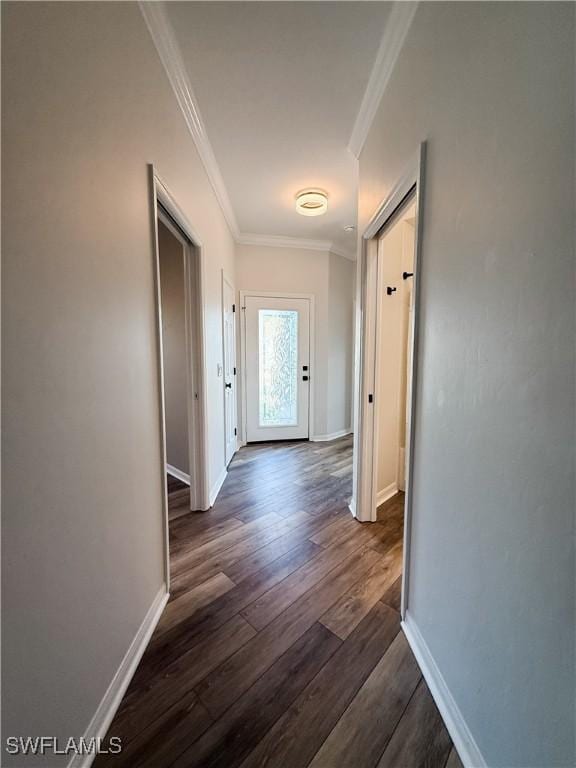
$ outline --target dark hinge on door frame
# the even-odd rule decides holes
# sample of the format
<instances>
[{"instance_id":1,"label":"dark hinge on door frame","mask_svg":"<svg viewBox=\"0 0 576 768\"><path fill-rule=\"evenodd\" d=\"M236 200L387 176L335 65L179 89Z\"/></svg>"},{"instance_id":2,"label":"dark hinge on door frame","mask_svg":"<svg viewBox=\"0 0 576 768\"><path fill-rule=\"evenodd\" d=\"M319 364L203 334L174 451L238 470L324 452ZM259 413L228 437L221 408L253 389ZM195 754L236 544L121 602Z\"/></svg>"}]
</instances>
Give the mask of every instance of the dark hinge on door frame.
<instances>
[{"instance_id":1,"label":"dark hinge on door frame","mask_svg":"<svg viewBox=\"0 0 576 768\"><path fill-rule=\"evenodd\" d=\"M236 307L234 303L232 306L232 312L235 313L236 311Z\"/></svg>"}]
</instances>

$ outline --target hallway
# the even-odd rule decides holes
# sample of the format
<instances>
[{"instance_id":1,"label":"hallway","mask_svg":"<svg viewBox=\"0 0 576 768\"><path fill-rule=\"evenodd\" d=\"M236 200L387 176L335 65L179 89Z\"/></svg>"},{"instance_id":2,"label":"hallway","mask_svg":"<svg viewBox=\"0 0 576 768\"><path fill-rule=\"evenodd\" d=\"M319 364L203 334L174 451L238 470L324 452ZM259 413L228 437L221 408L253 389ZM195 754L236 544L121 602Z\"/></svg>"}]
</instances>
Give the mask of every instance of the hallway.
<instances>
[{"instance_id":1,"label":"hallway","mask_svg":"<svg viewBox=\"0 0 576 768\"><path fill-rule=\"evenodd\" d=\"M122 737L122 755L97 758L96 765L152 767L187 766L318 768L426 765L430 768L459 765L449 737L400 628L399 609L402 542L402 507L393 503L384 521L362 526L352 518L346 506L351 490L352 440L348 437L328 443L301 442L251 445L242 449L232 462L226 482L212 511L177 517L182 491L171 494L172 596L107 735Z\"/></svg>"}]
</instances>

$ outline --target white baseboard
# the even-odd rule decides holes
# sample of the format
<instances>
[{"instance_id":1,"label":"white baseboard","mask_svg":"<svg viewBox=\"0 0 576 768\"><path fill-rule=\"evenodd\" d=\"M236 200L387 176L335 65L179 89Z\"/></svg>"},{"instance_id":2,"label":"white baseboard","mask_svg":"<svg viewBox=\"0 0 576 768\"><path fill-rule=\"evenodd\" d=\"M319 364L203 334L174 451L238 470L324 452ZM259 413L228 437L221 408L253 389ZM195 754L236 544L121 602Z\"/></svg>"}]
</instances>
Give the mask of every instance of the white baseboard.
<instances>
[{"instance_id":1,"label":"white baseboard","mask_svg":"<svg viewBox=\"0 0 576 768\"><path fill-rule=\"evenodd\" d=\"M332 433L323 435L312 436L308 439L312 442L320 442L331 441L345 436L351 434L353 430L349 428Z\"/></svg>"},{"instance_id":2,"label":"white baseboard","mask_svg":"<svg viewBox=\"0 0 576 768\"><path fill-rule=\"evenodd\" d=\"M166 463L166 472L177 479L190 486L190 475L183 472L172 465Z\"/></svg>"},{"instance_id":3,"label":"white baseboard","mask_svg":"<svg viewBox=\"0 0 576 768\"><path fill-rule=\"evenodd\" d=\"M154 599L98 707L87 728L84 737L87 742L91 739L104 738L138 665L169 598L169 594L164 584ZM68 764L68 768L90 768L95 756L94 754L86 755L75 754Z\"/></svg>"},{"instance_id":4,"label":"white baseboard","mask_svg":"<svg viewBox=\"0 0 576 768\"><path fill-rule=\"evenodd\" d=\"M428 647L411 615L408 611L402 623L402 628L416 659L460 758L465 768L486 768L487 764L469 729L467 724L452 695Z\"/></svg>"},{"instance_id":5,"label":"white baseboard","mask_svg":"<svg viewBox=\"0 0 576 768\"><path fill-rule=\"evenodd\" d=\"M227 471L226 466L222 471L220 475L210 490L209 497L209 503L210 507L212 507L225 480L227 476Z\"/></svg>"},{"instance_id":6,"label":"white baseboard","mask_svg":"<svg viewBox=\"0 0 576 768\"><path fill-rule=\"evenodd\" d=\"M379 506L386 501L398 493L398 486L396 482L394 482L377 493L376 503L378 507Z\"/></svg>"}]
</instances>

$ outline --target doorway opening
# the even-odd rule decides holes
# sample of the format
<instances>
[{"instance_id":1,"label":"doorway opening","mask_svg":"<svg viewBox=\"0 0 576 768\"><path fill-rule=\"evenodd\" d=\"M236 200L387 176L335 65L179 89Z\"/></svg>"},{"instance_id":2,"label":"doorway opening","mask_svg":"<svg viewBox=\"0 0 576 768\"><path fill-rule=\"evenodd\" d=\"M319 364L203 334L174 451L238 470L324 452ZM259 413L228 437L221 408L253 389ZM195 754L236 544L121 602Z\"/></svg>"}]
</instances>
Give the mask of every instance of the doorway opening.
<instances>
[{"instance_id":1,"label":"doorway opening","mask_svg":"<svg viewBox=\"0 0 576 768\"><path fill-rule=\"evenodd\" d=\"M374 414L376 433L374 448L374 491L377 519L385 519L393 503L403 506L406 483L406 439L409 429L409 414L413 328L415 216L415 202L413 194L387 225L378 240L378 279Z\"/></svg>"},{"instance_id":2,"label":"doorway opening","mask_svg":"<svg viewBox=\"0 0 576 768\"><path fill-rule=\"evenodd\" d=\"M209 508L207 468L207 441L205 425L206 397L204 374L202 271L202 248L199 240L173 197L150 166L154 245L154 268L156 283L156 307L160 436L160 467L162 475L162 510L164 521L165 579L170 584L169 521L193 511L202 511Z\"/></svg>"},{"instance_id":3,"label":"doorway opening","mask_svg":"<svg viewBox=\"0 0 576 768\"><path fill-rule=\"evenodd\" d=\"M189 349L190 330L186 318L185 267L191 244L159 204L158 209L158 251L160 286L160 307L162 342L162 364L164 383L164 399L167 489L169 502L169 520L188 513L195 505L195 487L192 480L190 459L193 422L190 410L193 406L190 400L191 356Z\"/></svg>"},{"instance_id":4,"label":"doorway opening","mask_svg":"<svg viewBox=\"0 0 576 768\"><path fill-rule=\"evenodd\" d=\"M359 353L357 361L355 419L358 433L354 454L353 493L351 511L362 522L380 521L403 528L401 617L405 618L408 599L412 502L412 480L414 472L414 446L417 417L416 408L419 310L420 251L422 235L422 197L424 173L425 145L423 143L405 173L373 216L364 233L359 269L360 280L359 287Z\"/></svg>"}]
</instances>

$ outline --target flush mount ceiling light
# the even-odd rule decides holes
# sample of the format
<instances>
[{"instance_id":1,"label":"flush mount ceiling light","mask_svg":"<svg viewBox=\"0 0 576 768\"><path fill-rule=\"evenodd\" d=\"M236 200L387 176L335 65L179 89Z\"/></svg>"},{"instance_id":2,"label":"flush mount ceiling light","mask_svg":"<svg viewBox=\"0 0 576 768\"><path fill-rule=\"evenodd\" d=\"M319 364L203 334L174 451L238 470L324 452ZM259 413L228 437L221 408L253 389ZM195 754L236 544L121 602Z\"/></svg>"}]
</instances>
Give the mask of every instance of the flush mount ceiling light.
<instances>
[{"instance_id":1,"label":"flush mount ceiling light","mask_svg":"<svg viewBox=\"0 0 576 768\"><path fill-rule=\"evenodd\" d=\"M296 193L296 211L300 214L306 216L318 216L326 213L328 206L328 196L326 192L320 189L306 189Z\"/></svg>"}]
</instances>

